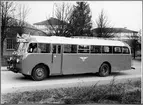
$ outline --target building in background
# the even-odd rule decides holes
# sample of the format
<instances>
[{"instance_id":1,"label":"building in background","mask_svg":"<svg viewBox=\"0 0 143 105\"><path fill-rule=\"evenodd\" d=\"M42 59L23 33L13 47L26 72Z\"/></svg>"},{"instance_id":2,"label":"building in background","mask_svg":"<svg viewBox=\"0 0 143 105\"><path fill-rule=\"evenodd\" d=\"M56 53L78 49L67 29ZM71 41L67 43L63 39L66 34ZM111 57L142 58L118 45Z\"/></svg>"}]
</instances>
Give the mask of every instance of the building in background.
<instances>
[{"instance_id":1,"label":"building in background","mask_svg":"<svg viewBox=\"0 0 143 105\"><path fill-rule=\"evenodd\" d=\"M23 34L37 35L42 36L51 36L54 31L53 29L55 29L62 24L63 24L63 22L55 18L53 18L51 17L50 19L43 21L35 23L32 25L31 25L27 23L25 27L23 27ZM17 37L17 33L19 33L20 27L11 27L7 33L7 36L4 42L3 52L3 56L2 65L6 65L6 61L5 59L10 56L11 56L13 51L15 50L17 42L16 41ZM140 35L138 38L138 32L136 31L130 30L126 28L112 28L112 34L114 34L113 40L119 40L124 41L128 43L130 43L130 40L133 39L137 39L139 43L140 49L141 47L141 42ZM96 37L97 35L97 31L98 33L99 28L95 28L91 30L93 34L93 37ZM109 30L109 28L106 28L106 30Z\"/></svg>"},{"instance_id":2,"label":"building in background","mask_svg":"<svg viewBox=\"0 0 143 105\"><path fill-rule=\"evenodd\" d=\"M55 32L54 29L58 28L58 25L59 27L62 23L63 25L63 22L55 18L52 17L44 21L38 22L33 24L33 26L40 30L45 32L50 35L51 34ZM65 21L64 24L66 24Z\"/></svg>"},{"instance_id":3,"label":"building in background","mask_svg":"<svg viewBox=\"0 0 143 105\"><path fill-rule=\"evenodd\" d=\"M124 28L104 28L104 30L110 34L111 34L115 37L112 39L123 40L127 40L133 38L138 38L137 35L138 37L138 32L136 31L131 30ZM94 28L93 30L92 28L93 36L96 37L97 36L99 28Z\"/></svg>"},{"instance_id":4,"label":"building in background","mask_svg":"<svg viewBox=\"0 0 143 105\"><path fill-rule=\"evenodd\" d=\"M7 58L12 55L12 52L16 49L17 45L17 34L26 34L42 36L46 36L48 35L44 32L38 29L37 29L31 25L27 23L26 22L25 26L22 27L18 26L9 26L7 29L6 33L6 37L3 43L3 55L1 61L2 61L2 65L6 65L7 64L6 61Z\"/></svg>"},{"instance_id":5,"label":"building in background","mask_svg":"<svg viewBox=\"0 0 143 105\"><path fill-rule=\"evenodd\" d=\"M139 32L132 30L130 30L126 28L104 28L103 30L106 32L108 32L108 35L112 35L114 36L110 38L110 39L123 41L129 44L132 50L132 54L135 56L138 55L136 56L140 55L141 57L141 34ZM96 28L92 29L93 36L96 37L101 30L99 28Z\"/></svg>"}]
</instances>

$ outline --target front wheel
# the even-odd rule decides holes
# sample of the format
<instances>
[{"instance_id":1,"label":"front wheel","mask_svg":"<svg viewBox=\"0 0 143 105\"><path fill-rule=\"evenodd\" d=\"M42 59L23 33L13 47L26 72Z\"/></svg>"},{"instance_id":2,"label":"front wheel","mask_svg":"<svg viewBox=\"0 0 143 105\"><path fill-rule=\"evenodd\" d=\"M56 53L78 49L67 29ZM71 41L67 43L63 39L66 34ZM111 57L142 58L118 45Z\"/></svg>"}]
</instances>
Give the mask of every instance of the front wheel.
<instances>
[{"instance_id":1,"label":"front wheel","mask_svg":"<svg viewBox=\"0 0 143 105\"><path fill-rule=\"evenodd\" d=\"M45 66L43 65L38 65L33 69L32 73L32 77L35 81L39 81L45 79L47 76L47 71Z\"/></svg>"},{"instance_id":2,"label":"front wheel","mask_svg":"<svg viewBox=\"0 0 143 105\"><path fill-rule=\"evenodd\" d=\"M100 66L99 71L99 75L103 77L108 76L110 72L110 68L109 64L105 63L104 63Z\"/></svg>"}]
</instances>

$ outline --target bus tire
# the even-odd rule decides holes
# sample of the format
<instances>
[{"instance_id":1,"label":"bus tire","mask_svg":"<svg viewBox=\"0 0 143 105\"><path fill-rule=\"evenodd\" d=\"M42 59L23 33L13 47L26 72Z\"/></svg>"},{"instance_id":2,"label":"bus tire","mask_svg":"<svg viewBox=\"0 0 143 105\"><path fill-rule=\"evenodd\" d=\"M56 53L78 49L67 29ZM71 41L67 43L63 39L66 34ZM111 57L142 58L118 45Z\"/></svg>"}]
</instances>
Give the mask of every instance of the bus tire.
<instances>
[{"instance_id":1,"label":"bus tire","mask_svg":"<svg viewBox=\"0 0 143 105\"><path fill-rule=\"evenodd\" d=\"M100 66L99 71L99 76L100 76L104 77L109 75L110 73L110 65L108 63L104 63Z\"/></svg>"},{"instance_id":2,"label":"bus tire","mask_svg":"<svg viewBox=\"0 0 143 105\"><path fill-rule=\"evenodd\" d=\"M32 76L33 80L38 81L40 81L46 78L47 76L47 71L45 66L40 64L40 65L35 66L32 71Z\"/></svg>"}]
</instances>

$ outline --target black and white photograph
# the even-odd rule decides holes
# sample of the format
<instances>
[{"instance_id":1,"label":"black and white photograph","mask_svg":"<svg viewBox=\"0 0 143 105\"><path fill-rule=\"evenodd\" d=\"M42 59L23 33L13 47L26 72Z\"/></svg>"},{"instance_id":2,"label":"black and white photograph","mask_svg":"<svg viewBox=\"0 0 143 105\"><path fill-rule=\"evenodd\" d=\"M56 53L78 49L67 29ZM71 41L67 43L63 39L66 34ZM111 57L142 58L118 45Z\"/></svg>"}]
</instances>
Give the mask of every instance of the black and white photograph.
<instances>
[{"instance_id":1,"label":"black and white photograph","mask_svg":"<svg viewBox=\"0 0 143 105\"><path fill-rule=\"evenodd\" d=\"M84 105L89 104L140 104L143 102L142 97L141 85L142 81L142 63L141 56L142 52L141 48L142 38L142 1L4 1L0 1L0 21L1 30L0 28L1 49L0 47L1 55L1 104L61 104L80 104Z\"/></svg>"}]
</instances>

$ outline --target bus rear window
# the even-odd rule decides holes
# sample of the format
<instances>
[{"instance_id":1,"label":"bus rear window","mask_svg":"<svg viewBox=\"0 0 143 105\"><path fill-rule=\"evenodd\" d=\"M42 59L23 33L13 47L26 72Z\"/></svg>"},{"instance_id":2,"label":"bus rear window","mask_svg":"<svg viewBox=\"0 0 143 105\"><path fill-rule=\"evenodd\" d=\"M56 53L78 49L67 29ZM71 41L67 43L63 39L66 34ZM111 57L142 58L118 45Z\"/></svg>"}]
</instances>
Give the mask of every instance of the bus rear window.
<instances>
[{"instance_id":1,"label":"bus rear window","mask_svg":"<svg viewBox=\"0 0 143 105\"><path fill-rule=\"evenodd\" d=\"M129 54L130 53L128 48L127 47L123 47L122 50L123 54Z\"/></svg>"}]
</instances>

